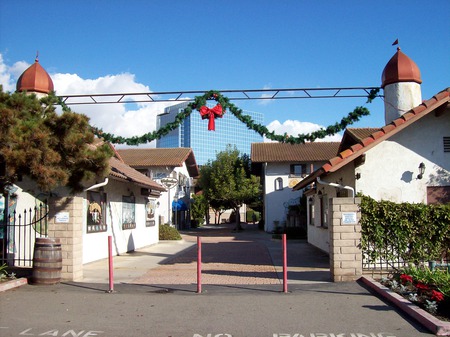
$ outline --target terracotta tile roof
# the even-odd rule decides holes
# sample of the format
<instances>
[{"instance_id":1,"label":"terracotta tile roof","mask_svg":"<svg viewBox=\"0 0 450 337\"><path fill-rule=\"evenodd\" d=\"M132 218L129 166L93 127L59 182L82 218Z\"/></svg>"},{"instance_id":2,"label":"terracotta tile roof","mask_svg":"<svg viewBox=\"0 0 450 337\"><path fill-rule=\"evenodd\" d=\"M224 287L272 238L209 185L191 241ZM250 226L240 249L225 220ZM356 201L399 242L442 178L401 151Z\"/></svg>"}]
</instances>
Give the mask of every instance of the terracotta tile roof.
<instances>
[{"instance_id":1,"label":"terracotta tile roof","mask_svg":"<svg viewBox=\"0 0 450 337\"><path fill-rule=\"evenodd\" d=\"M148 177L137 171L115 157L111 157L109 162L111 169L110 174L109 174L111 178L121 181L131 182L140 186L154 190L161 191L167 190L161 185L157 183Z\"/></svg>"},{"instance_id":2,"label":"terracotta tile roof","mask_svg":"<svg viewBox=\"0 0 450 337\"><path fill-rule=\"evenodd\" d=\"M251 143L251 160L253 163L274 162L306 162L325 161L338 154L339 142L314 142L312 143L299 144L277 143Z\"/></svg>"},{"instance_id":3,"label":"terracotta tile roof","mask_svg":"<svg viewBox=\"0 0 450 337\"><path fill-rule=\"evenodd\" d=\"M134 168L157 167L165 166L182 167L185 162L191 177L196 177L199 173L194 154L191 148L143 148L141 149L118 149L116 150L119 156L125 163Z\"/></svg>"},{"instance_id":4,"label":"terracotta tile roof","mask_svg":"<svg viewBox=\"0 0 450 337\"><path fill-rule=\"evenodd\" d=\"M109 177L116 180L133 183L143 187L158 191L166 191L165 187L159 184L153 180L124 163L120 156L117 152L117 150L111 143L107 143L115 155L109 159L109 163L110 169ZM102 139L95 138L92 144L88 145L92 148L98 147L105 143Z\"/></svg>"},{"instance_id":5,"label":"terracotta tile roof","mask_svg":"<svg viewBox=\"0 0 450 337\"><path fill-rule=\"evenodd\" d=\"M362 140L368 137L373 133L380 130L380 128L347 128L345 132L344 133L341 143L337 152L338 153L339 153L348 148L358 143Z\"/></svg>"},{"instance_id":6,"label":"terracotta tile roof","mask_svg":"<svg viewBox=\"0 0 450 337\"><path fill-rule=\"evenodd\" d=\"M431 98L425 101L420 105L410 110L387 125L379 129L375 129L372 133L364 137L364 133L370 129L355 132L354 129L346 130L343 140L348 136L347 139L354 137L357 142L353 145L346 149L330 160L320 168L308 176L293 188L295 191L303 188L310 184L323 174L336 171L350 162L357 158L366 151L392 136L423 117L434 111L438 114L443 112L450 101L450 88L447 88Z\"/></svg>"}]
</instances>

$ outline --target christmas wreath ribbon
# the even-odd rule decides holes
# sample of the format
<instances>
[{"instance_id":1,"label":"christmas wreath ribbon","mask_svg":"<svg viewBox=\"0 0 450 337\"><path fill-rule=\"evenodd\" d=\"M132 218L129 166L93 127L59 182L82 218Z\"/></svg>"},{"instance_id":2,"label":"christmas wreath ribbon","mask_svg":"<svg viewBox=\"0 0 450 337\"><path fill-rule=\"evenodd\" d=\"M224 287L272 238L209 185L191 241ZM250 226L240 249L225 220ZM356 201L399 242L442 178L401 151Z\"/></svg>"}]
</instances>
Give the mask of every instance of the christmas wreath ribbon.
<instances>
[{"instance_id":1,"label":"christmas wreath ribbon","mask_svg":"<svg viewBox=\"0 0 450 337\"><path fill-rule=\"evenodd\" d=\"M207 106L202 106L199 111L202 118L203 119L209 119L208 126L208 130L211 131L215 131L215 118L222 118L224 113L224 112L221 105L217 104L216 106L212 108L208 108Z\"/></svg>"}]
</instances>

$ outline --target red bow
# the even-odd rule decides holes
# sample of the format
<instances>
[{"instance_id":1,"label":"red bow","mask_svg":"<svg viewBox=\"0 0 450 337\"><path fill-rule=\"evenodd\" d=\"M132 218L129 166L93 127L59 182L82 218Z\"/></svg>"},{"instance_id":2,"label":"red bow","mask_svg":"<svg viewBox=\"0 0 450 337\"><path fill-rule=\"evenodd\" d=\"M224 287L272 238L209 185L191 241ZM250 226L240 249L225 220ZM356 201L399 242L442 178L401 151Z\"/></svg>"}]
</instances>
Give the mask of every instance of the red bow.
<instances>
[{"instance_id":1,"label":"red bow","mask_svg":"<svg viewBox=\"0 0 450 337\"><path fill-rule=\"evenodd\" d=\"M213 131L215 130L215 118L222 118L222 117L224 113L222 110L222 105L218 104L213 108L208 108L207 106L203 106L200 108L200 112L202 119L206 119L207 118L209 119L208 126L208 130Z\"/></svg>"}]
</instances>

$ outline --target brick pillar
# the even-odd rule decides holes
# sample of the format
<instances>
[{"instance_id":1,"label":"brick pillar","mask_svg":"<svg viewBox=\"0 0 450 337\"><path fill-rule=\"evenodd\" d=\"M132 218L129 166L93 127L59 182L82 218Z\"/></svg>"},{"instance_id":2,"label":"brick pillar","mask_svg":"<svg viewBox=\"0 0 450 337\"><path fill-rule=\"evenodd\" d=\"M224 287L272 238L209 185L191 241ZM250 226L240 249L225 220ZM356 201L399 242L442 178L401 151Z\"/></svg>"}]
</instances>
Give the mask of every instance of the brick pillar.
<instances>
[{"instance_id":1,"label":"brick pillar","mask_svg":"<svg viewBox=\"0 0 450 337\"><path fill-rule=\"evenodd\" d=\"M329 208L331 215L331 223L329 228L330 234L330 265L332 280L336 282L354 281L358 279L362 276L362 260L361 239L360 210L359 211L360 198L331 198Z\"/></svg>"},{"instance_id":2,"label":"brick pillar","mask_svg":"<svg viewBox=\"0 0 450 337\"><path fill-rule=\"evenodd\" d=\"M83 276L82 260L83 252L82 238L83 234L82 230L83 222L83 198L79 197L64 197L60 198L52 198L49 202L49 226L48 237L57 238L61 240L62 260L62 265L61 280L74 281L81 280Z\"/></svg>"}]
</instances>

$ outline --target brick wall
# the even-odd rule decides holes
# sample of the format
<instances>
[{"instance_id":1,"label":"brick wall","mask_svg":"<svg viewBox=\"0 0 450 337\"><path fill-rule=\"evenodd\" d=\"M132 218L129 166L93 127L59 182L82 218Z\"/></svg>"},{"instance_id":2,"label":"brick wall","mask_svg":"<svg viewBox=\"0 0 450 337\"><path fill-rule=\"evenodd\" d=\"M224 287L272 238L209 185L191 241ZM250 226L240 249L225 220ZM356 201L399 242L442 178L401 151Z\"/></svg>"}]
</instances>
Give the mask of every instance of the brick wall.
<instances>
[{"instance_id":1,"label":"brick wall","mask_svg":"<svg viewBox=\"0 0 450 337\"><path fill-rule=\"evenodd\" d=\"M358 279L362 276L362 252L360 247L361 239L361 227L359 223L360 217L359 205L361 201L360 198L330 198L329 210L331 222L329 226L330 236L330 269L333 282L339 282L354 281Z\"/></svg>"},{"instance_id":2,"label":"brick wall","mask_svg":"<svg viewBox=\"0 0 450 337\"><path fill-rule=\"evenodd\" d=\"M71 281L81 280L83 277L83 268L82 264L83 248L82 239L83 235L82 231L83 227L83 198L79 197L66 197L49 200L49 226L48 237L60 239L62 254L62 264L61 279Z\"/></svg>"}]
</instances>

